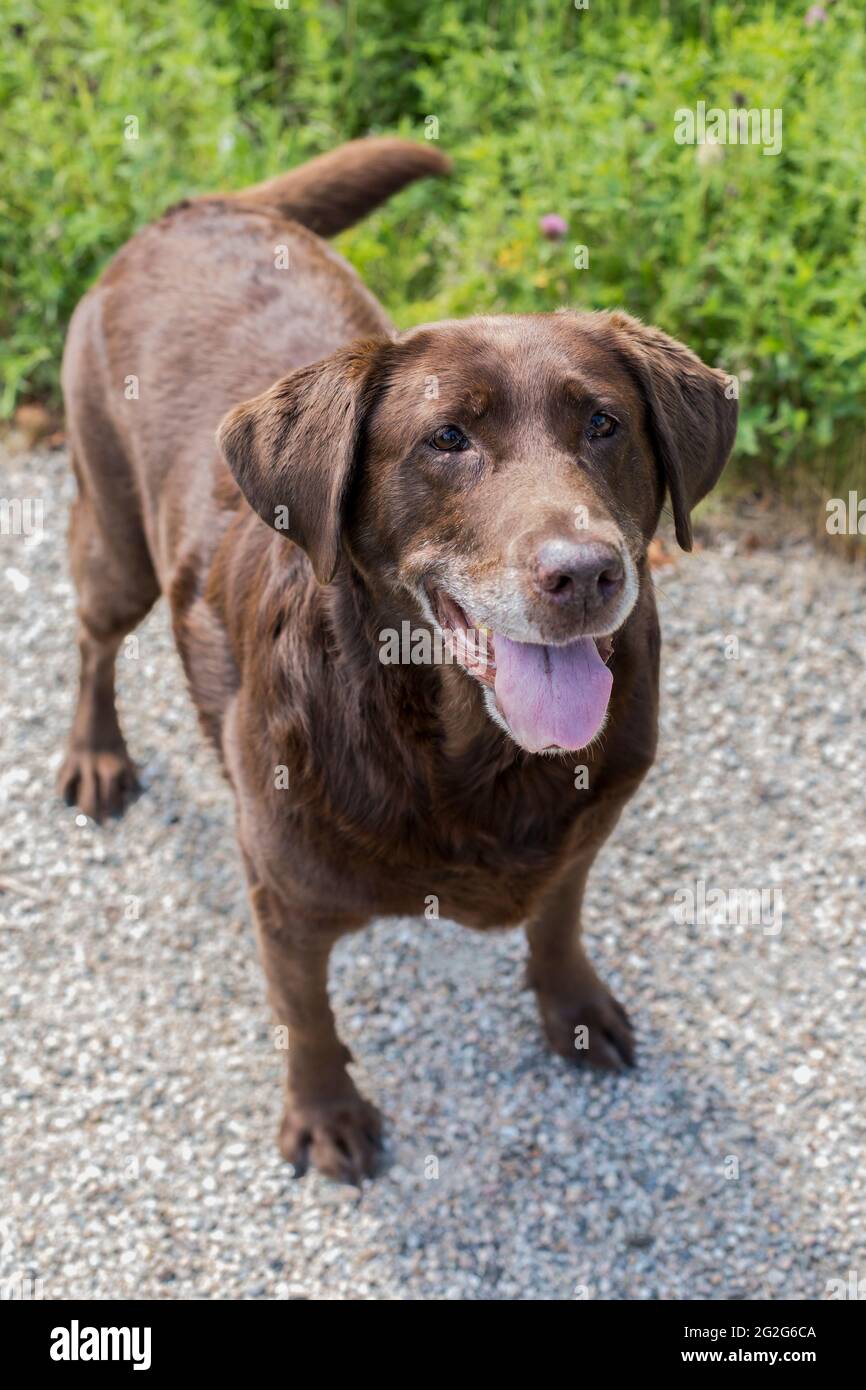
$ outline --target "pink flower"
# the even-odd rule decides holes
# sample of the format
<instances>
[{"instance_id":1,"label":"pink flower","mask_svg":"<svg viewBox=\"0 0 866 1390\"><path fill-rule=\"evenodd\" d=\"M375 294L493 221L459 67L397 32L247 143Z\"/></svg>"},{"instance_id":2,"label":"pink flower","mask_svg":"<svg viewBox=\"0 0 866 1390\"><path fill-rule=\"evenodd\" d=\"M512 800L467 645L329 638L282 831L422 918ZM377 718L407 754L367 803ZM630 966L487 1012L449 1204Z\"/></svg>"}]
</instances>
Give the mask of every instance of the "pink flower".
<instances>
[{"instance_id":1,"label":"pink flower","mask_svg":"<svg viewBox=\"0 0 866 1390\"><path fill-rule=\"evenodd\" d=\"M559 214L549 213L539 219L539 229L545 237L553 241L560 240L565 236L568 230L568 224Z\"/></svg>"},{"instance_id":2,"label":"pink flower","mask_svg":"<svg viewBox=\"0 0 866 1390\"><path fill-rule=\"evenodd\" d=\"M818 24L822 24L827 22L829 16L825 8L820 5L811 5L805 15L804 22L807 27L813 27Z\"/></svg>"}]
</instances>

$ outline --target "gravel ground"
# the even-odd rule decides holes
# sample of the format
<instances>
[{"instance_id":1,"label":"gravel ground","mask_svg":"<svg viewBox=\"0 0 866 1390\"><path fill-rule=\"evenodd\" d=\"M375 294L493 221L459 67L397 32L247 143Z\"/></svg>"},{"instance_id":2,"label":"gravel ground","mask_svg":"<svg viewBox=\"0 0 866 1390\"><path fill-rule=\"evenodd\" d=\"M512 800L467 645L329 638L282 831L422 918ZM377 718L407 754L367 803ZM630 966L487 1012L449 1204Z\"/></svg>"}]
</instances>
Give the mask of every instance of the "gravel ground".
<instances>
[{"instance_id":1,"label":"gravel ground","mask_svg":"<svg viewBox=\"0 0 866 1390\"><path fill-rule=\"evenodd\" d=\"M641 1067L624 1078L579 1075L543 1052L531 995L521 989L522 934L481 937L447 923L383 922L337 949L333 975L334 1004L361 1083L389 1118L387 1173L359 1195L312 1174L297 1182L275 1152L281 1086L233 837L231 798L198 731L161 607L139 631L139 656L119 662L122 720L148 789L120 824L100 830L59 805L52 794L74 692L73 596L66 569L65 526L71 488L62 451L0 459L0 492L46 499L43 535L1 537L0 793L4 830L0 849L1 1277L41 1279L45 1298L824 1299L835 1280L864 1275L864 1132L866 823L863 778L866 575L796 540L754 551L731 533L657 575L665 637L663 726L659 761L591 878L586 917L591 953L637 1023ZM675 895L703 879L709 889L781 889L784 907L768 925L677 924Z\"/></svg>"}]
</instances>

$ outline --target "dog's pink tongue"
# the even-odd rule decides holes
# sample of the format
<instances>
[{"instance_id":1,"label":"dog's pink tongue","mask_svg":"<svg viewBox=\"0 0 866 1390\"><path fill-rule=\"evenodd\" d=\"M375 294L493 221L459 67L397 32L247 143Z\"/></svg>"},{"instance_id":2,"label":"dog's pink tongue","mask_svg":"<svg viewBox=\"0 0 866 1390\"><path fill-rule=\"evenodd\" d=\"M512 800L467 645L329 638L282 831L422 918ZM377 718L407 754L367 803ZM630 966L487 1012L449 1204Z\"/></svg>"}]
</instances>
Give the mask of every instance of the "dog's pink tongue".
<instances>
[{"instance_id":1,"label":"dog's pink tongue","mask_svg":"<svg viewBox=\"0 0 866 1390\"><path fill-rule=\"evenodd\" d=\"M531 753L552 747L575 751L587 746L602 726L611 693L612 677L592 638L583 638L562 647L517 642L495 634L495 692L497 703L516 741Z\"/></svg>"}]
</instances>

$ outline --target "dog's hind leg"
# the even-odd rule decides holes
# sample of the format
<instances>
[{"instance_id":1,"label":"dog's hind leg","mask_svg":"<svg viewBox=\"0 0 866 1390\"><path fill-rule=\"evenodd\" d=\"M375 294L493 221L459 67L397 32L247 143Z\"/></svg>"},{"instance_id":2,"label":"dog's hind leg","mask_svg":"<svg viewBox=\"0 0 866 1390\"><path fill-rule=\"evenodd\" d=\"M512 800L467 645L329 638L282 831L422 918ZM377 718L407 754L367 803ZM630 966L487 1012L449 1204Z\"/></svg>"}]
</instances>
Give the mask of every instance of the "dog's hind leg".
<instances>
[{"instance_id":1,"label":"dog's hind leg","mask_svg":"<svg viewBox=\"0 0 866 1390\"><path fill-rule=\"evenodd\" d=\"M79 694L66 757L59 774L58 789L63 798L95 820L121 814L138 789L138 780L121 731L115 704L115 660L122 641L148 613L160 591L141 534L129 534L135 524L131 517L115 517L115 525L99 513L90 496L86 479L76 467L81 492L73 507L70 529L71 568L78 592L78 641L80 656Z\"/></svg>"}]
</instances>

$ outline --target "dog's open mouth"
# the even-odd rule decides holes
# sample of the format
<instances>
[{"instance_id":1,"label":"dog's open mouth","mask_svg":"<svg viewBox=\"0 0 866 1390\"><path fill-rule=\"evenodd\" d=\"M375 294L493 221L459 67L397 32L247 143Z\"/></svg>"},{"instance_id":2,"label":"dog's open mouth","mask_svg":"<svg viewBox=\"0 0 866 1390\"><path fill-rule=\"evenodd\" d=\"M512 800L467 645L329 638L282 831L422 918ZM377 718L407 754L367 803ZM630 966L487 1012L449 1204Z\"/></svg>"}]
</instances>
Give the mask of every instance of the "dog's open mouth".
<instances>
[{"instance_id":1,"label":"dog's open mouth","mask_svg":"<svg viewBox=\"0 0 866 1390\"><path fill-rule=\"evenodd\" d=\"M474 627L461 606L441 589L430 594L438 624L449 637L454 657L475 678L492 690L497 708L517 743L530 752L585 749L604 726L613 678L606 664L612 652L611 637L581 637L564 645L518 642L484 627Z\"/></svg>"}]
</instances>

